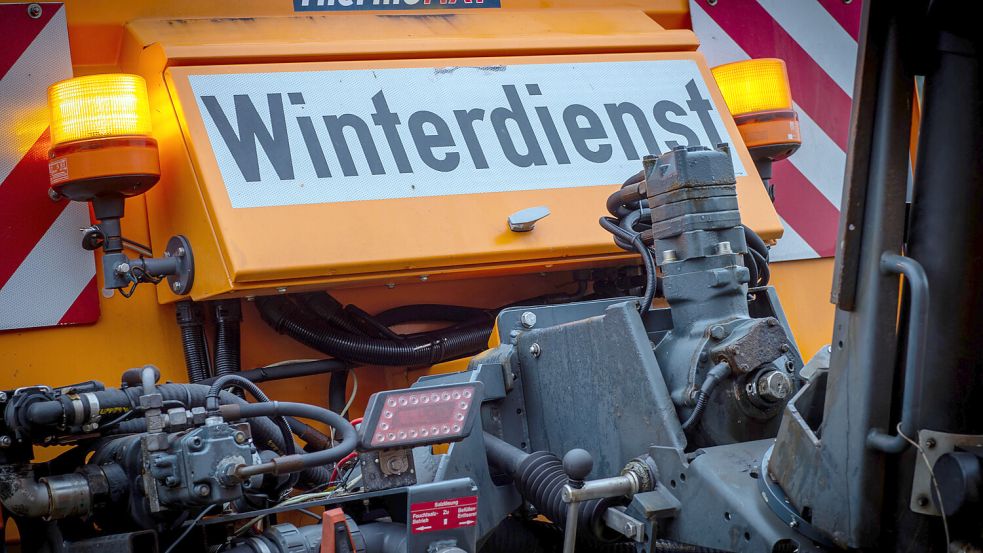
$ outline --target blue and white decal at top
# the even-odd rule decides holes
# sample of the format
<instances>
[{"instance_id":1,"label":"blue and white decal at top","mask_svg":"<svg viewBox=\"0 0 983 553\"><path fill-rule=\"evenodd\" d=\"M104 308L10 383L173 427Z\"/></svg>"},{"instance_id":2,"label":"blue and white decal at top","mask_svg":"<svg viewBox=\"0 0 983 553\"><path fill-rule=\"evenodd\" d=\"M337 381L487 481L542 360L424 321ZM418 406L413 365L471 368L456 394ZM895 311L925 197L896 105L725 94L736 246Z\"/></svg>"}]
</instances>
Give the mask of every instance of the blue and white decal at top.
<instances>
[{"instance_id":1,"label":"blue and white decal at top","mask_svg":"<svg viewBox=\"0 0 983 553\"><path fill-rule=\"evenodd\" d=\"M614 184L639 171L643 155L663 153L675 147L733 143L695 61L667 60L465 67L446 67L190 75L189 80L232 206L239 208L533 190ZM731 150L737 176L747 175L735 149Z\"/></svg>"},{"instance_id":2,"label":"blue and white decal at top","mask_svg":"<svg viewBox=\"0 0 983 553\"><path fill-rule=\"evenodd\" d=\"M295 11L358 11L381 10L394 10L476 8L501 8L501 0L294 0Z\"/></svg>"}]
</instances>

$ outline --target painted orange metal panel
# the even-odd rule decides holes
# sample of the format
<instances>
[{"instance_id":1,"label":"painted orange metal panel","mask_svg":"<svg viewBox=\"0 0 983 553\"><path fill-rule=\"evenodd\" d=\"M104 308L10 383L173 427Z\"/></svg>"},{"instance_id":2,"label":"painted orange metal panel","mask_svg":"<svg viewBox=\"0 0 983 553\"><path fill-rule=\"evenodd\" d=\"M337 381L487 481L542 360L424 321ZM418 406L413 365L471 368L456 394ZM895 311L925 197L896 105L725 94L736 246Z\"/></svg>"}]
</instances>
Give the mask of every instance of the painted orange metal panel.
<instances>
[{"instance_id":1,"label":"painted orange metal panel","mask_svg":"<svg viewBox=\"0 0 983 553\"><path fill-rule=\"evenodd\" d=\"M194 106L188 75L414 67L433 67L518 64L686 59L696 61L708 83L713 82L699 53L651 54L604 54L592 56L554 56L377 61L189 67L170 68L167 73L197 180L233 286L251 289L301 279L344 284L346 277L383 279L402 274L443 274L481 265L497 272L508 271L510 262L518 264L515 270L528 270L529 262L543 266L606 255L624 256L611 244L610 237L592 222L604 213L603 204L612 187L606 186L484 194L480 196L482 216L475 219L474 198L467 195L241 209L232 208L200 115ZM739 179L738 187L744 221L768 240L780 236L780 223L743 146L735 145L750 175ZM554 214L536 232L521 234L506 231L504 221L509 213L532 205L549 205ZM184 217L181 210L159 213L151 200L151 214L165 222L164 232L183 232L201 222ZM728 118L723 118L733 140L739 141L739 133ZM167 182L169 188L191 186L191 181ZM385 225L366 225L366 212ZM718 107L724 105L712 84L709 88ZM344 240L329 240L325 229L331 229Z\"/></svg>"}]
</instances>

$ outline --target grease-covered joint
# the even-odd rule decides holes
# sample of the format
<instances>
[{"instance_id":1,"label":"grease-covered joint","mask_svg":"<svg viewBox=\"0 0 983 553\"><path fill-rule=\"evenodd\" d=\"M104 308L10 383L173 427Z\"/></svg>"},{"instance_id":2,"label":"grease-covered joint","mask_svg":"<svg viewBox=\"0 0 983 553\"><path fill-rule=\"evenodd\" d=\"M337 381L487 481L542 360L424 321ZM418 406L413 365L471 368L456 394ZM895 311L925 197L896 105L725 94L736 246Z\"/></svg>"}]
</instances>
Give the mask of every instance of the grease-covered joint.
<instances>
[{"instance_id":1,"label":"grease-covered joint","mask_svg":"<svg viewBox=\"0 0 983 553\"><path fill-rule=\"evenodd\" d=\"M0 465L0 503L7 512L16 516L33 518L47 517L50 512L51 497L47 486L35 480L33 470L30 465Z\"/></svg>"}]
</instances>

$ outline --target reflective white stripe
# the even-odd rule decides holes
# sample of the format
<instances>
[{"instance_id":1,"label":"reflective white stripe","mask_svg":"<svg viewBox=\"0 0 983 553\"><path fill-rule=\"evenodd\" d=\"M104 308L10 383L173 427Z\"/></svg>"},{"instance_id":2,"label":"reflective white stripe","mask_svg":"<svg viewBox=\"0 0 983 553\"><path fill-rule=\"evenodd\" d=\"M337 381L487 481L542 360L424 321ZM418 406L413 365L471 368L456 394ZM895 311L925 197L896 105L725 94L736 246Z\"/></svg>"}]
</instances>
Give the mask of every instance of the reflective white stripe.
<instances>
[{"instance_id":1,"label":"reflective white stripe","mask_svg":"<svg viewBox=\"0 0 983 553\"><path fill-rule=\"evenodd\" d=\"M857 51L857 43L817 0L756 0L776 21L837 84L847 95L852 97Z\"/></svg>"},{"instance_id":2,"label":"reflective white stripe","mask_svg":"<svg viewBox=\"0 0 983 553\"><path fill-rule=\"evenodd\" d=\"M26 152L37 140L47 126L47 88L50 84L72 76L72 71L67 33L64 7L58 6L58 10L0 81L0 130L3 134L0 144L0 186Z\"/></svg>"},{"instance_id":3,"label":"reflective white stripe","mask_svg":"<svg viewBox=\"0 0 983 553\"><path fill-rule=\"evenodd\" d=\"M782 238L778 242L770 251L770 261L779 261L818 258L819 254L812 248L806 242L794 229L788 222L780 218L784 229L784 233Z\"/></svg>"},{"instance_id":4,"label":"reflective white stripe","mask_svg":"<svg viewBox=\"0 0 983 553\"><path fill-rule=\"evenodd\" d=\"M798 151L788 159L806 178L818 190L831 202L836 209L840 210L844 175L846 164L846 154L805 112L796 105L795 108L799 118L800 131L802 143Z\"/></svg>"},{"instance_id":5,"label":"reflective white stripe","mask_svg":"<svg viewBox=\"0 0 983 553\"><path fill-rule=\"evenodd\" d=\"M89 225L88 206L82 203L72 202L63 211L0 291L0 330L52 325L57 324L72 305L95 274L91 252L80 248L79 229Z\"/></svg>"},{"instance_id":6,"label":"reflective white stripe","mask_svg":"<svg viewBox=\"0 0 983 553\"><path fill-rule=\"evenodd\" d=\"M694 30L702 30L698 36L700 43L699 51L704 54L710 67L749 59L747 53L706 13L699 0L690 0L691 17Z\"/></svg>"}]
</instances>

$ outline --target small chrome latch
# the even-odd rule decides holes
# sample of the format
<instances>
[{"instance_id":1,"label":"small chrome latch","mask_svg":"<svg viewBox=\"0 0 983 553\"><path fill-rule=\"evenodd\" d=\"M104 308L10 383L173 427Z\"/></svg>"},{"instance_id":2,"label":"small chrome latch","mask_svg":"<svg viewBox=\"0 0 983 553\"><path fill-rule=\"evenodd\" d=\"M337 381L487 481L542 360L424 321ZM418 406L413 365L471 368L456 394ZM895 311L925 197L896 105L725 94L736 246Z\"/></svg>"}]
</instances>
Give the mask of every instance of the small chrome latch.
<instances>
[{"instance_id":1,"label":"small chrome latch","mask_svg":"<svg viewBox=\"0 0 983 553\"><path fill-rule=\"evenodd\" d=\"M550 211L548 207L544 206L538 206L521 210L511 214L508 218L508 226L511 231L516 232L527 232L533 230L538 221L550 215Z\"/></svg>"}]
</instances>

